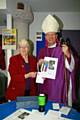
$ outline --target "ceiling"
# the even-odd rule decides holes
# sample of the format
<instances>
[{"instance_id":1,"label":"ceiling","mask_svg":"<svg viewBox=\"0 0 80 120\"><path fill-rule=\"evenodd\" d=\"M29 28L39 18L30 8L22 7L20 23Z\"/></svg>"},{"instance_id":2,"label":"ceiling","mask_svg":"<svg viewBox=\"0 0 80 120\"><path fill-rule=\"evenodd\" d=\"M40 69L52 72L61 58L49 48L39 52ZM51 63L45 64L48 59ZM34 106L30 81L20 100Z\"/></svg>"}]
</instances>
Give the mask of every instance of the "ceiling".
<instances>
[{"instance_id":1,"label":"ceiling","mask_svg":"<svg viewBox=\"0 0 80 120\"><path fill-rule=\"evenodd\" d=\"M29 5L31 5L33 12L80 12L80 0L26 0Z\"/></svg>"}]
</instances>

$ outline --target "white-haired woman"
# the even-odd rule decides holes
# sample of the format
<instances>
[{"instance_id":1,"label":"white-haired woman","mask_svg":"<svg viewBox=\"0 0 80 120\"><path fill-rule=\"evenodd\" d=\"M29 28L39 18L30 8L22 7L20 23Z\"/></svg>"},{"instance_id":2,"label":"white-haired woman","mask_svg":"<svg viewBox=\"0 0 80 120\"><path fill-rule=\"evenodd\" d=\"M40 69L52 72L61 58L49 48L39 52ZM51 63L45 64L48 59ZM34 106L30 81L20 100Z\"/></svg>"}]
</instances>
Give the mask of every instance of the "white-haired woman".
<instances>
[{"instance_id":1,"label":"white-haired woman","mask_svg":"<svg viewBox=\"0 0 80 120\"><path fill-rule=\"evenodd\" d=\"M19 54L15 55L10 58L9 71L11 78L11 80L8 88L6 94L6 99L9 100L7 99L11 100L15 100L17 96L22 96L26 95L26 96L30 95L34 96L32 95L36 95L36 90L37 92L36 87L37 89L35 81L36 73L36 62L37 62L35 57L31 55L29 55L30 46L29 45L28 41L24 39L23 38L20 42L19 40Z\"/></svg>"}]
</instances>

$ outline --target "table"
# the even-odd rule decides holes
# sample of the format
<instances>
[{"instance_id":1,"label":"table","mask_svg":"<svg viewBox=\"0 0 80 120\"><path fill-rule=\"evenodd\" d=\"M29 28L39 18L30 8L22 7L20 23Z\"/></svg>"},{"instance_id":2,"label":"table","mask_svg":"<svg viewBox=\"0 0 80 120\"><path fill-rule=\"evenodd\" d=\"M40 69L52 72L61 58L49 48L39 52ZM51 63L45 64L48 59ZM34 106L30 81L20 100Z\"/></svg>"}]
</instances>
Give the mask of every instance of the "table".
<instances>
[{"instance_id":1,"label":"table","mask_svg":"<svg viewBox=\"0 0 80 120\"><path fill-rule=\"evenodd\" d=\"M8 102L6 103L0 104L0 120L2 120L7 116L14 112L15 110L16 112L16 101L10 101L12 102ZM66 116L64 117L69 118L75 120L80 120L80 113L75 110L76 109L71 109L70 113ZM48 101L45 107L45 109L46 113L49 109L52 109L52 102L50 101ZM27 109L31 111L32 109L33 108L29 108Z\"/></svg>"}]
</instances>

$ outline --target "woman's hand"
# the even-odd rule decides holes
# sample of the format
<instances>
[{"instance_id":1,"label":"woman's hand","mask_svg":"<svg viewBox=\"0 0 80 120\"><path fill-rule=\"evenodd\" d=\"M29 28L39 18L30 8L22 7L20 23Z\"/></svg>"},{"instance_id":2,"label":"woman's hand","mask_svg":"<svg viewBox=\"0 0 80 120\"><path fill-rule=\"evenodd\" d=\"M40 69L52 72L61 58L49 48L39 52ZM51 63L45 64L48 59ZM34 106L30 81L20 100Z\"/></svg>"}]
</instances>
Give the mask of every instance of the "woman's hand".
<instances>
[{"instance_id":1,"label":"woman's hand","mask_svg":"<svg viewBox=\"0 0 80 120\"><path fill-rule=\"evenodd\" d=\"M38 72L30 72L26 74L25 75L25 79L29 78L32 77L30 78L35 78L37 73Z\"/></svg>"},{"instance_id":2,"label":"woman's hand","mask_svg":"<svg viewBox=\"0 0 80 120\"><path fill-rule=\"evenodd\" d=\"M35 78L37 73L38 72L30 72L29 75L29 77Z\"/></svg>"}]
</instances>

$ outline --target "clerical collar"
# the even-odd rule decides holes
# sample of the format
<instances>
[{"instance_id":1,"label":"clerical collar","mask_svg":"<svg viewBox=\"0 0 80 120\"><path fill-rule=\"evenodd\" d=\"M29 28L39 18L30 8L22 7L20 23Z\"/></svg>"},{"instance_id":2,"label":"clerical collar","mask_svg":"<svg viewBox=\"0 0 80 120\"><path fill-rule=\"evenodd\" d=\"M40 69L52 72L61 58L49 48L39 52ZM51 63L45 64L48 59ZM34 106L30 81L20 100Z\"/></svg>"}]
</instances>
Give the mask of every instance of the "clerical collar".
<instances>
[{"instance_id":1,"label":"clerical collar","mask_svg":"<svg viewBox=\"0 0 80 120\"><path fill-rule=\"evenodd\" d=\"M48 46L48 48L52 48L56 47L57 44L55 43L54 45Z\"/></svg>"}]
</instances>

